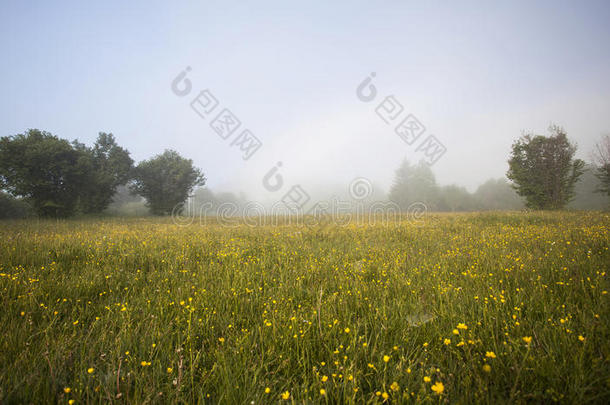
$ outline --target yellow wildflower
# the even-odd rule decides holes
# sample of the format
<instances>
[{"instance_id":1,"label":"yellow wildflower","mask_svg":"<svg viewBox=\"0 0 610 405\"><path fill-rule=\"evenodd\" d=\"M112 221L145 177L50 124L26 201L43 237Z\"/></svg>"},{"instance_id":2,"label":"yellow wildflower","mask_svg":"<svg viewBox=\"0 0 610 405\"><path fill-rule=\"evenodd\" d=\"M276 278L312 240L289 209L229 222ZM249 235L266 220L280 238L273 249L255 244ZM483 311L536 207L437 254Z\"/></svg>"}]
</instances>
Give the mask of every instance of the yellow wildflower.
<instances>
[{"instance_id":1,"label":"yellow wildflower","mask_svg":"<svg viewBox=\"0 0 610 405\"><path fill-rule=\"evenodd\" d=\"M432 391L439 395L443 393L444 389L444 386L442 382L438 382L438 381L432 386L431 387Z\"/></svg>"}]
</instances>

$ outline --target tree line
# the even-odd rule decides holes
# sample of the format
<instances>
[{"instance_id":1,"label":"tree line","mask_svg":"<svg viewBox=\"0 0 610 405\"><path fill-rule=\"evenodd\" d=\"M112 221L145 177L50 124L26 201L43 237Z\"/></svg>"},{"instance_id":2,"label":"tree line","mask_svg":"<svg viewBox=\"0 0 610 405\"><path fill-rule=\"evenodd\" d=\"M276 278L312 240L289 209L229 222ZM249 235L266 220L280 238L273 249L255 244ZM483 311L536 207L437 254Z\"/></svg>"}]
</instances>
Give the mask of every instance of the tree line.
<instances>
[{"instance_id":1,"label":"tree line","mask_svg":"<svg viewBox=\"0 0 610 405\"><path fill-rule=\"evenodd\" d=\"M589 190L596 192L602 197L597 200L605 200L592 207L607 206L610 195L610 136L606 135L597 145L592 154L593 163L586 164L583 160L575 159L576 146L570 142L564 129L552 124L549 129L549 136L526 134L513 143L508 161L509 168L506 174L511 183L503 179L492 179L483 184L472 195L463 187L455 185L439 186L430 167L424 163L413 165L405 160L395 173L395 179L388 197L406 211L412 203L423 202L431 211L467 211L529 208L546 210L563 209L573 200L577 192L583 194ZM578 204L574 204L574 208L592 208L591 201L583 201L579 199ZM590 195L585 199L592 200Z\"/></svg>"},{"instance_id":2,"label":"tree line","mask_svg":"<svg viewBox=\"0 0 610 405\"><path fill-rule=\"evenodd\" d=\"M42 217L66 217L78 214L99 214L119 208L122 204L143 205L154 215L169 215L192 195L199 202L246 204L246 198L228 193L215 195L209 190L201 188L194 192L196 187L205 185L206 179L202 171L194 166L192 160L183 157L173 150L168 150L136 165L126 149L118 145L114 135L101 132L91 148L75 140L71 142L41 130L31 129L22 134L0 137L0 218L26 217L31 211ZM432 211L516 210L525 207L533 209L561 209L567 207L586 209L607 207L610 190L610 135L603 137L591 154L591 164L575 158L576 146L569 141L566 133L561 127L551 126L549 136L527 134L513 142L508 161L507 179L489 179L473 193L458 185L439 186L431 169L426 163L412 164L405 160L395 172L395 179L388 195L389 199L406 211L412 203L423 203Z\"/></svg>"},{"instance_id":3,"label":"tree line","mask_svg":"<svg viewBox=\"0 0 610 405\"><path fill-rule=\"evenodd\" d=\"M130 191L146 198L146 203L152 213L157 215L170 214L175 206L186 199L196 186L204 185L206 179L199 168L194 167L192 160L183 157L173 150L168 150L136 165L126 149L118 145L114 136L109 133L99 133L95 144L89 147L76 140L72 142L37 129L30 129L24 133L0 138L0 188L9 194L3 193L0 203L5 211L4 215L20 213L26 204L40 217L68 217L77 213L88 214L100 214L109 206L119 186L128 184Z\"/></svg>"}]
</instances>

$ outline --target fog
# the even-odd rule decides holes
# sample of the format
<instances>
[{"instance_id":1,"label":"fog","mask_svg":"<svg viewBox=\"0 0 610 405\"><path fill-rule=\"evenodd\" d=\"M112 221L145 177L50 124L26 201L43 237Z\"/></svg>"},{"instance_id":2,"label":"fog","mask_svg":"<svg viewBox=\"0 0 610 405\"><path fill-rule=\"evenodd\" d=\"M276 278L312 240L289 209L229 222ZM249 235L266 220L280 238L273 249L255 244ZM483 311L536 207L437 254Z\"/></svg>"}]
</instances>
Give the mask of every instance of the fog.
<instances>
[{"instance_id":1,"label":"fog","mask_svg":"<svg viewBox=\"0 0 610 405\"><path fill-rule=\"evenodd\" d=\"M292 186L299 185L315 200L333 195L346 195L354 178L368 179L376 195L388 194L395 172L404 159L417 164L423 157L417 146L432 134L446 151L431 166L439 186L457 184L472 192L490 178L504 178L511 143L526 131L544 135L551 122L564 127L571 141L578 144L577 156L586 160L599 136L610 131L610 34L608 2L513 2L500 5L483 2L452 3L390 2L313 2L303 3L269 2L247 5L230 2L194 2L183 5L144 2L91 4L4 3L0 8L0 43L4 62L0 66L3 95L0 106L0 134L9 136L31 128L41 128L65 138L91 143L99 131L112 132L137 162L170 148L191 159L206 173L208 188L214 192L246 193L247 199L268 203L279 201ZM397 124L411 113L426 130L411 146L394 132ZM210 126L216 115L226 107L242 124L226 140ZM209 116L199 116L190 103L206 88L219 104ZM246 128L262 143L247 160L234 140ZM376 109L390 95L402 106L396 119L387 124ZM375 99L367 102L357 96L357 87L374 72ZM278 164L283 186L274 192L264 185L264 177ZM189 94L177 95L171 84L188 67Z\"/></svg>"}]
</instances>

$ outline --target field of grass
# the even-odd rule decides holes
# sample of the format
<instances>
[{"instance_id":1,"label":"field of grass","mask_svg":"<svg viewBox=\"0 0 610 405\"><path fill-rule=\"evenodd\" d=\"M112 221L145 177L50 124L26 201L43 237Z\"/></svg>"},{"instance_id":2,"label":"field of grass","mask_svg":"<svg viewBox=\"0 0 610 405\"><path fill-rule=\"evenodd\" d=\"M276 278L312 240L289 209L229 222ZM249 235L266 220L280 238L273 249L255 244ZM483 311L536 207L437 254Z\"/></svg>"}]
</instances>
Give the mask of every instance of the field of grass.
<instances>
[{"instance_id":1,"label":"field of grass","mask_svg":"<svg viewBox=\"0 0 610 405\"><path fill-rule=\"evenodd\" d=\"M177 226L169 219L126 219L0 222L0 403L102 403L113 402L158 403L401 403L405 402L444 403L537 402L610 403L610 332L609 319L610 215L606 213L477 213L427 216L422 223L412 224L407 218L397 223L303 226L296 225L223 227L214 223Z\"/></svg>"}]
</instances>

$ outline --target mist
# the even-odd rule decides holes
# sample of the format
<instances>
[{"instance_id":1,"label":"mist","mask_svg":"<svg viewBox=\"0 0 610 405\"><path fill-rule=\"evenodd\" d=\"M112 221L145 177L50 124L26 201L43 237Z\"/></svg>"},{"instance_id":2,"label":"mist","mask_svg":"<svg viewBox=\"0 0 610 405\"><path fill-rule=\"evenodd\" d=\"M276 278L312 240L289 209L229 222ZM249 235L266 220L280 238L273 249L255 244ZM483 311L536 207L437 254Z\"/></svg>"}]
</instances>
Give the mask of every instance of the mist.
<instances>
[{"instance_id":1,"label":"mist","mask_svg":"<svg viewBox=\"0 0 610 405\"><path fill-rule=\"evenodd\" d=\"M511 144L524 133L544 134L550 124L561 125L578 148L576 157L587 160L598 138L610 131L610 52L608 48L610 8L606 2L590 2L587 7L568 2L519 2L508 5L469 3L457 5L423 4L415 2L308 4L299 5L271 2L256 6L222 2L192 3L178 9L168 4L119 6L118 2L92 6L74 3L61 6L4 4L0 27L5 64L0 67L5 96L0 105L0 132L4 135L18 134L29 128L43 128L61 137L91 144L99 131L112 132L137 162L169 148L192 160L207 175L206 187L216 193L231 192L265 204L277 202L294 185L302 186L313 201L346 194L353 179L367 178L377 196L389 194L395 171L404 159L416 163L425 158L417 148L432 135L445 151L430 165L439 186L458 185L473 194L487 180L505 178ZM411 115L425 131L410 145L397 134L397 126ZM240 123L233 134L219 133L212 127L217 115L225 109ZM217 102L210 116L196 112L193 104L204 89ZM247 157L236 140L247 129L261 146ZM277 174L283 178L283 188L270 192L262 180L281 161ZM366 81L375 88L376 98L365 102L357 90ZM179 77L178 87L191 86L183 95L172 90ZM383 103L392 98L392 113Z\"/></svg>"}]
</instances>

